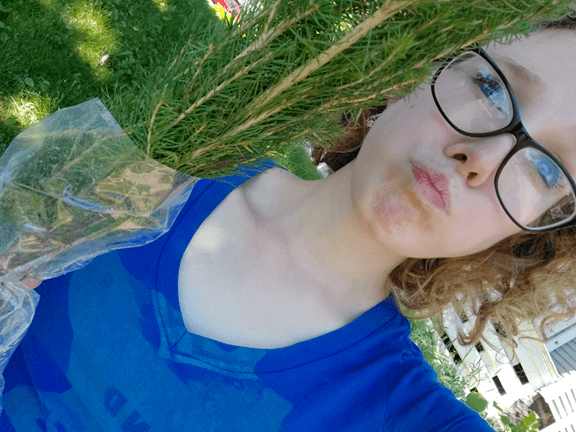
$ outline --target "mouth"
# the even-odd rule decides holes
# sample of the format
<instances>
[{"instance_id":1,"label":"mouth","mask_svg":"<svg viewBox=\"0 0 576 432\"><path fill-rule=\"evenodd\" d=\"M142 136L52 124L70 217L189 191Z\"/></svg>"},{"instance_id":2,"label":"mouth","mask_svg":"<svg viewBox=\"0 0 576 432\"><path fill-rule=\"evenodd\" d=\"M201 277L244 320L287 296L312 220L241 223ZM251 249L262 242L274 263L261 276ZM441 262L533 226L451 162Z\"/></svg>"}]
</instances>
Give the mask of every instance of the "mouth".
<instances>
[{"instance_id":1,"label":"mouth","mask_svg":"<svg viewBox=\"0 0 576 432\"><path fill-rule=\"evenodd\" d=\"M446 214L447 214L450 207L450 198L449 183L447 177L441 173L426 166L413 166L413 172L419 192L424 201L436 209Z\"/></svg>"}]
</instances>

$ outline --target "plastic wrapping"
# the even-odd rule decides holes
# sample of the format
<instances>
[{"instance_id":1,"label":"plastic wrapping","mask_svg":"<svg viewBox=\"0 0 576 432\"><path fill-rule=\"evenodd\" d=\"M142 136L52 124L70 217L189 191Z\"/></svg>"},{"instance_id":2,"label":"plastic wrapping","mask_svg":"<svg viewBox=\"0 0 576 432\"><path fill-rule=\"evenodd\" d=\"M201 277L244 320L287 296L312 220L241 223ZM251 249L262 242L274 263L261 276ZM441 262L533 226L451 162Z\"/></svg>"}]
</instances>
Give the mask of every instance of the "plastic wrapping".
<instances>
[{"instance_id":1,"label":"plastic wrapping","mask_svg":"<svg viewBox=\"0 0 576 432\"><path fill-rule=\"evenodd\" d=\"M83 267L97 256L113 250L147 245L168 231L189 197L197 178L175 171L153 160L135 146L99 100L94 99L78 105L58 111L19 134L0 159L0 414L2 410L1 396L4 389L3 372L12 354L24 336L33 318L40 296L22 281L34 279L40 281L60 276Z\"/></svg>"}]
</instances>

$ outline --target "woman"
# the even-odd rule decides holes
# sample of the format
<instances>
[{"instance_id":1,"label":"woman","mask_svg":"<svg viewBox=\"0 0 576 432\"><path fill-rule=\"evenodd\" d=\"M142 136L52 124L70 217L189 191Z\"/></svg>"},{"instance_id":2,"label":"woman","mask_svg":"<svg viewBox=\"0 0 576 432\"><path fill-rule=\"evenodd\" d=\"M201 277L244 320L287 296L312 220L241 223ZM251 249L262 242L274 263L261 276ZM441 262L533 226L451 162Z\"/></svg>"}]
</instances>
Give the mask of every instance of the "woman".
<instances>
[{"instance_id":1,"label":"woman","mask_svg":"<svg viewBox=\"0 0 576 432\"><path fill-rule=\"evenodd\" d=\"M512 285L494 276L513 239L551 236L524 231L505 211L495 192L494 177L516 142L510 132L475 138L456 131L441 112L429 85L422 85L412 96L393 103L375 120L355 159L320 181L305 182L277 166L247 180L236 175L225 178L229 183L200 180L170 232L147 246L108 253L77 272L43 282L38 290L42 298L30 329L5 370L6 384L0 430L203 431L492 431L488 424L438 383L433 371L409 338L410 326L395 304L433 312L452 303L459 308L467 300L481 300L473 341L487 319L499 318L503 326L513 333L512 318L537 316L549 305L530 283ZM505 86L496 70L489 72L492 59L511 85L523 124L538 147L512 166L519 175L534 175L522 162L531 160L545 179L570 199L576 170L572 130L576 129L576 89L572 83L574 31L545 30L508 45L495 44L461 59L438 75L434 94L450 120L476 134L485 122L474 122L486 113L502 122L512 113ZM508 207L522 223L548 223L537 215L558 201L558 196L545 193L537 200L513 200L530 191L521 182L510 195L511 177L499 187ZM476 272L505 292L498 302L486 296ZM488 257L484 269L471 268L477 256ZM551 288L562 306L568 295L558 287ZM549 266L561 262L569 253L561 248ZM468 70L475 87L457 79ZM536 272L543 262L524 258L528 265ZM565 167L555 166L547 151L554 152ZM418 276L435 276L429 284L420 283ZM456 270L472 273L466 280ZM481 103L480 112L467 102ZM455 110L450 101L460 96ZM572 271L554 272L567 277Z\"/></svg>"}]
</instances>

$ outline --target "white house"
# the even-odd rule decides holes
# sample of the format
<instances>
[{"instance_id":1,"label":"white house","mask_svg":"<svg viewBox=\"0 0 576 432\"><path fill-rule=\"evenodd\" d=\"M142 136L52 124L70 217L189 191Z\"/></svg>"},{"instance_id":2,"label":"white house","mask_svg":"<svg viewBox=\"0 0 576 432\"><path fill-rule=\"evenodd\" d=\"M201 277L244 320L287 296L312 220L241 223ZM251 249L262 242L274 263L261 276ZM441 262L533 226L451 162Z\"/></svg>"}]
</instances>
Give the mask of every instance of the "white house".
<instances>
[{"instance_id":1,"label":"white house","mask_svg":"<svg viewBox=\"0 0 576 432\"><path fill-rule=\"evenodd\" d=\"M445 321L445 334L439 335L439 345L443 351L451 355L461 375L470 378L474 388L489 401L489 416L496 416L500 413L493 406L492 402L496 402L501 408L518 407L537 412L546 432L576 432L576 318L547 330L548 343L525 339L517 340L518 344L515 357L511 348L498 337L499 330L490 323L485 335L500 352L496 351L481 341L473 347L464 347L457 342L456 320L463 322L464 328L468 330L473 324L452 311ZM520 326L521 332L538 338L537 321L534 325L525 323ZM472 379L475 372L478 380Z\"/></svg>"}]
</instances>

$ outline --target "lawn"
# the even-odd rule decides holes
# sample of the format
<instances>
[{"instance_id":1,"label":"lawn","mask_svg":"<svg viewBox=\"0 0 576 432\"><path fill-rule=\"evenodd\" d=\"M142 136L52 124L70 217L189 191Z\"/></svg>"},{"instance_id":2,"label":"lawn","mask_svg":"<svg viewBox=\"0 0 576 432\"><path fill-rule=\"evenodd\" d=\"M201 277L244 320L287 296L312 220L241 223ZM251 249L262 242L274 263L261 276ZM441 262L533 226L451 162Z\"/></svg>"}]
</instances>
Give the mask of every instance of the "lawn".
<instances>
[{"instance_id":1,"label":"lawn","mask_svg":"<svg viewBox=\"0 0 576 432\"><path fill-rule=\"evenodd\" d=\"M117 100L137 102L134 93L149 72L169 65L189 35L198 33L207 27L222 25L216 13L206 0L145 0L127 2L122 0L0 0L0 147L0 155L18 133L57 110L78 104L93 98L99 98L106 102ZM298 176L309 180L321 177L309 161L304 150L299 147L287 158L276 160ZM126 129L131 126L118 119L121 126Z\"/></svg>"}]
</instances>

